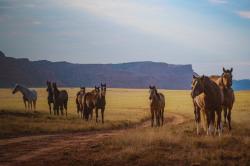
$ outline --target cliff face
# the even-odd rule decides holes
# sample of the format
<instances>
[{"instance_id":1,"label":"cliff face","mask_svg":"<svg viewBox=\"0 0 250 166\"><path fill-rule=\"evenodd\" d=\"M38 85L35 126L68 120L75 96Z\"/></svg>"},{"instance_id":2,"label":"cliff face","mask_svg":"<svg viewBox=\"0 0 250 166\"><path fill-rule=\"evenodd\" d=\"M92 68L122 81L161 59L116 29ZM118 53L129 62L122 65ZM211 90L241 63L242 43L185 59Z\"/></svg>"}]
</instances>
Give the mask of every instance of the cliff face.
<instances>
[{"instance_id":1,"label":"cliff face","mask_svg":"<svg viewBox=\"0 0 250 166\"><path fill-rule=\"evenodd\" d=\"M56 81L60 86L77 86L75 87L83 86L92 87L101 83L99 82L106 82L109 87L130 88L146 88L150 85L155 85L159 88L174 89L190 89L190 85L193 73L194 73L191 65L175 65L163 63L149 62L137 62L117 64L75 64L64 62L34 61L30 61L27 59L18 59L7 57L0 51L0 87L12 87L16 82L31 87L44 87L47 79L48 80Z\"/></svg>"}]
</instances>

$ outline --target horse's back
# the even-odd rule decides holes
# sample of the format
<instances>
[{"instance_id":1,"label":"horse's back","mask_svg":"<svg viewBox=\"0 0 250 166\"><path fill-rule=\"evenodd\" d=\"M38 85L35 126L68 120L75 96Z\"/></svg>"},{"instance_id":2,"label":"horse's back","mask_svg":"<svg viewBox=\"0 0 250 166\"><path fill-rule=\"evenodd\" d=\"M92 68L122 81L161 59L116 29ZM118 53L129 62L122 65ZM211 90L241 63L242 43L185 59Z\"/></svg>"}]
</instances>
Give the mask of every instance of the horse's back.
<instances>
[{"instance_id":1,"label":"horse's back","mask_svg":"<svg viewBox=\"0 0 250 166\"><path fill-rule=\"evenodd\" d=\"M59 98L63 99L64 100L68 100L68 94L66 90L61 90L59 94Z\"/></svg>"}]
</instances>

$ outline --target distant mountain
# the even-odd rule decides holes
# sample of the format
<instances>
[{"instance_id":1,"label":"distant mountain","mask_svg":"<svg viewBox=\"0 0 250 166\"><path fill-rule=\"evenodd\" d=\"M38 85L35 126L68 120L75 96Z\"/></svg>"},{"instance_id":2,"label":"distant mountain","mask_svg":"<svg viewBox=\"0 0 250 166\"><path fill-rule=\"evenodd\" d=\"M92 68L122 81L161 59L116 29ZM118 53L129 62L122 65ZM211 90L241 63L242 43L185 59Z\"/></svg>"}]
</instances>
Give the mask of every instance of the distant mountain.
<instances>
[{"instance_id":1,"label":"distant mountain","mask_svg":"<svg viewBox=\"0 0 250 166\"><path fill-rule=\"evenodd\" d=\"M233 89L236 90L250 90L250 80L248 79L245 79L241 80L234 80L233 83Z\"/></svg>"},{"instance_id":2,"label":"distant mountain","mask_svg":"<svg viewBox=\"0 0 250 166\"><path fill-rule=\"evenodd\" d=\"M46 81L49 80L57 82L59 86L78 87L82 86L91 87L98 85L102 82L107 83L108 87L121 88L148 88L149 85L155 85L159 88L170 89L190 89L190 84L192 79L192 75L197 73L193 72L192 65L176 65L164 63L152 62L147 61L143 62L136 62L116 64L74 64L66 62L52 62L44 60L40 61L31 61L27 59L19 59L7 57L0 50L0 87L13 87L15 83L23 84L29 87L42 87L46 86ZM244 89L250 89L249 81L243 80L234 82L234 86L237 90Z\"/></svg>"},{"instance_id":3,"label":"distant mountain","mask_svg":"<svg viewBox=\"0 0 250 166\"><path fill-rule=\"evenodd\" d=\"M109 87L132 88L146 88L150 85L155 85L160 88L175 89L190 89L190 85L193 72L191 65L175 65L163 63L149 62L138 62L115 64L75 64L64 62L35 61L30 61L27 59L18 59L7 57L1 52L0 55L0 87L13 87L16 82L31 87L44 87L47 80L55 81L61 86L79 87L80 86L92 87L98 85L102 82L106 82Z\"/></svg>"}]
</instances>

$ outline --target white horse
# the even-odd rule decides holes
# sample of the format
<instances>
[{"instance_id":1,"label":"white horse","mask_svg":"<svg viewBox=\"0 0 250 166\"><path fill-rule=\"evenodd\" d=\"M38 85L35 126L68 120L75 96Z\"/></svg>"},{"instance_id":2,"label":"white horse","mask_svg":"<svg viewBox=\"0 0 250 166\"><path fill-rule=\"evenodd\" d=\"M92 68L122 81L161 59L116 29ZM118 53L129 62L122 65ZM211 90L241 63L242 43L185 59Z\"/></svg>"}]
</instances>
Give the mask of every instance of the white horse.
<instances>
[{"instance_id":1,"label":"white horse","mask_svg":"<svg viewBox=\"0 0 250 166\"><path fill-rule=\"evenodd\" d=\"M23 86L16 84L14 89L12 93L14 94L19 91L21 94L22 92L23 97L23 101L25 105L25 109L27 110L27 108L26 101L28 104L28 110L32 110L32 105L33 103L34 112L36 108L37 94L38 93L34 90L31 90Z\"/></svg>"}]
</instances>

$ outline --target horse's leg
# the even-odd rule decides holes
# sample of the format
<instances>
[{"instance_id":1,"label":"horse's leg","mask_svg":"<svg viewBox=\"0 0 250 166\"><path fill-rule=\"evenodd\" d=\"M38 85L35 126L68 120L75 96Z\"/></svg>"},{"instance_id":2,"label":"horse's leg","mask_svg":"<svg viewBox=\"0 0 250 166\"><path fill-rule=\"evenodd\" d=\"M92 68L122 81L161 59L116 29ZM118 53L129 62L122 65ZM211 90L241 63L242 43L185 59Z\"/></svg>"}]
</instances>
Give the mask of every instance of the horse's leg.
<instances>
[{"instance_id":1,"label":"horse's leg","mask_svg":"<svg viewBox=\"0 0 250 166\"><path fill-rule=\"evenodd\" d=\"M59 105L57 103L55 107L56 109L57 114L59 117Z\"/></svg>"},{"instance_id":2,"label":"horse's leg","mask_svg":"<svg viewBox=\"0 0 250 166\"><path fill-rule=\"evenodd\" d=\"M232 107L230 107L228 111L227 117L228 121L228 124L229 130L230 132L232 128L231 125L231 113Z\"/></svg>"},{"instance_id":3,"label":"horse's leg","mask_svg":"<svg viewBox=\"0 0 250 166\"><path fill-rule=\"evenodd\" d=\"M96 116L96 124L98 121L98 108L96 106L95 110Z\"/></svg>"},{"instance_id":4,"label":"horse's leg","mask_svg":"<svg viewBox=\"0 0 250 166\"><path fill-rule=\"evenodd\" d=\"M205 113L207 118L206 117L207 122L206 127L207 131L207 135L210 135L210 128L209 130L210 124L210 115L208 110L207 109Z\"/></svg>"},{"instance_id":5,"label":"horse's leg","mask_svg":"<svg viewBox=\"0 0 250 166\"><path fill-rule=\"evenodd\" d=\"M25 107L25 111L27 111L27 107L25 99L23 99L23 100Z\"/></svg>"},{"instance_id":6,"label":"horse's leg","mask_svg":"<svg viewBox=\"0 0 250 166\"><path fill-rule=\"evenodd\" d=\"M31 102L27 101L28 105L28 112L30 109L30 103Z\"/></svg>"},{"instance_id":7,"label":"horse's leg","mask_svg":"<svg viewBox=\"0 0 250 166\"><path fill-rule=\"evenodd\" d=\"M91 117L91 121L93 117L93 109L91 109L90 115Z\"/></svg>"},{"instance_id":8,"label":"horse's leg","mask_svg":"<svg viewBox=\"0 0 250 166\"><path fill-rule=\"evenodd\" d=\"M151 127L153 127L154 123L154 111L151 107Z\"/></svg>"},{"instance_id":9,"label":"horse's leg","mask_svg":"<svg viewBox=\"0 0 250 166\"><path fill-rule=\"evenodd\" d=\"M217 116L217 129L219 133L219 137L221 135L222 131L221 117L222 108L218 108L220 109L216 110Z\"/></svg>"},{"instance_id":10,"label":"horse's leg","mask_svg":"<svg viewBox=\"0 0 250 166\"><path fill-rule=\"evenodd\" d=\"M156 116L157 124L158 128L160 125L160 110L159 108L156 112Z\"/></svg>"},{"instance_id":11,"label":"horse's leg","mask_svg":"<svg viewBox=\"0 0 250 166\"><path fill-rule=\"evenodd\" d=\"M200 109L201 114L202 112L202 116L203 122L202 121L203 130L206 132L207 131L206 126L206 115L204 110L202 109Z\"/></svg>"},{"instance_id":12,"label":"horse's leg","mask_svg":"<svg viewBox=\"0 0 250 166\"><path fill-rule=\"evenodd\" d=\"M62 104L59 106L62 117L64 115L63 110L63 105Z\"/></svg>"},{"instance_id":13,"label":"horse's leg","mask_svg":"<svg viewBox=\"0 0 250 166\"><path fill-rule=\"evenodd\" d=\"M32 101L30 101L30 110L31 112L33 108L32 105Z\"/></svg>"},{"instance_id":14,"label":"horse's leg","mask_svg":"<svg viewBox=\"0 0 250 166\"><path fill-rule=\"evenodd\" d=\"M199 132L200 120L201 120L200 115L200 110L197 108L195 108L196 124L197 131L197 135L199 135L200 131Z\"/></svg>"},{"instance_id":15,"label":"horse's leg","mask_svg":"<svg viewBox=\"0 0 250 166\"><path fill-rule=\"evenodd\" d=\"M51 104L52 103L48 102L50 114L51 116Z\"/></svg>"},{"instance_id":16,"label":"horse's leg","mask_svg":"<svg viewBox=\"0 0 250 166\"><path fill-rule=\"evenodd\" d=\"M225 106L223 106L224 118L224 124L228 123L226 122L227 120L227 107Z\"/></svg>"},{"instance_id":17,"label":"horse's leg","mask_svg":"<svg viewBox=\"0 0 250 166\"><path fill-rule=\"evenodd\" d=\"M67 118L67 101L64 101L63 106L65 110L66 116Z\"/></svg>"},{"instance_id":18,"label":"horse's leg","mask_svg":"<svg viewBox=\"0 0 250 166\"><path fill-rule=\"evenodd\" d=\"M33 101L34 111L36 111L36 101L35 100Z\"/></svg>"},{"instance_id":19,"label":"horse's leg","mask_svg":"<svg viewBox=\"0 0 250 166\"><path fill-rule=\"evenodd\" d=\"M104 114L105 108L103 108L101 109L102 119L102 123L104 123Z\"/></svg>"},{"instance_id":20,"label":"horse's leg","mask_svg":"<svg viewBox=\"0 0 250 166\"><path fill-rule=\"evenodd\" d=\"M161 113L161 115L162 127L164 123L164 107L163 106Z\"/></svg>"},{"instance_id":21,"label":"horse's leg","mask_svg":"<svg viewBox=\"0 0 250 166\"><path fill-rule=\"evenodd\" d=\"M217 124L215 124L215 111L211 110L210 111L209 115L210 113L209 118L210 119L209 122L210 120L209 126L209 130L210 134L214 134L215 132L215 126L217 126ZM218 121L217 119L216 123Z\"/></svg>"}]
</instances>

